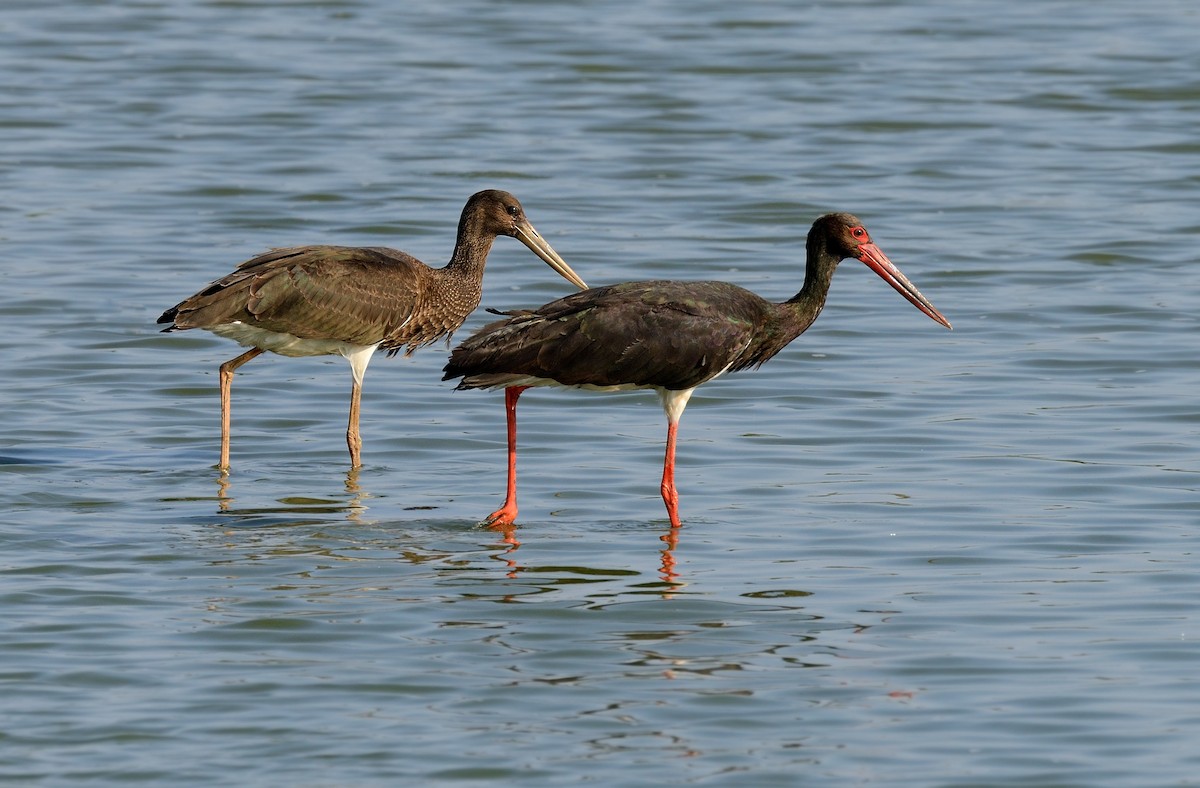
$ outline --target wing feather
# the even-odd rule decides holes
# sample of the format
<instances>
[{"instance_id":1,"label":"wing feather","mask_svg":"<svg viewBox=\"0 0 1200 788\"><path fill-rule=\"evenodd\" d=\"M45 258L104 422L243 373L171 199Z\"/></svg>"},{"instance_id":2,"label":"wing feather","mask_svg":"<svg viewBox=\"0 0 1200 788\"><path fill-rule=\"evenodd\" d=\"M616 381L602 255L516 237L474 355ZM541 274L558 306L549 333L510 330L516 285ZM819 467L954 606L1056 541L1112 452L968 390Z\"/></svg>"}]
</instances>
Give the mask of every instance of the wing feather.
<instances>
[{"instance_id":1,"label":"wing feather","mask_svg":"<svg viewBox=\"0 0 1200 788\"><path fill-rule=\"evenodd\" d=\"M688 389L714 377L732 365L751 340L755 326L764 319L766 302L750 292L728 283L651 281L622 284L575 293L528 313L518 313L487 325L453 351L445 377L463 377L462 386L487 385L486 376L519 375L553 380L564 385L620 386L625 385Z\"/></svg>"},{"instance_id":2,"label":"wing feather","mask_svg":"<svg viewBox=\"0 0 1200 788\"><path fill-rule=\"evenodd\" d=\"M429 269L416 259L398 250L370 247L311 246L273 250L241 264L236 270L165 312L158 322L173 322L172 329L207 328L238 322L307 339L333 339L363 345L375 344L395 334L412 315L421 298Z\"/></svg>"}]
</instances>

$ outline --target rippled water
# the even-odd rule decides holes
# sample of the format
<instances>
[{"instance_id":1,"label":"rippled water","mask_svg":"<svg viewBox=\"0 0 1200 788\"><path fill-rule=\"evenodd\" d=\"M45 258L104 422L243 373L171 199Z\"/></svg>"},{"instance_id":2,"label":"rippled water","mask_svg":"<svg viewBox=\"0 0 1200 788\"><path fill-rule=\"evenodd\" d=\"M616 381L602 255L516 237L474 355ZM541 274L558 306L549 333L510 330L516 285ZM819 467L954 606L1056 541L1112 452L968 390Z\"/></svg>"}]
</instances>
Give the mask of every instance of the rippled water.
<instances>
[{"instance_id":1,"label":"rippled water","mask_svg":"<svg viewBox=\"0 0 1200 788\"><path fill-rule=\"evenodd\" d=\"M0 9L0 357L4 421L0 436L0 777L20 784L391 785L431 781L558 785L1194 785L1200 772L1196 545L1200 465L1196 395L1196 191L1200 181L1200 11L1185 1L1139 4L651 2L20 2ZM673 543L657 489L665 424L653 395L531 391L522 399L521 524L507 536L476 525L503 497L503 397L442 384L443 348L371 364L364 393L364 469L347 475L343 437L349 373L342 360L262 358L243 368L234 386L233 474L217 476L216 366L238 351L208 334L159 335L153 321L163 309L266 247L317 242L393 245L441 265L465 197L486 186L515 191L542 232L591 284L649 277L730 279L781 301L800 287L804 232L826 210L857 212L883 248L956 325L946 333L852 260L843 265L816 327L759 372L728 376L699 390L682 422L678 474L685 525ZM488 265L486 306L534 306L568 290L518 244L501 238Z\"/></svg>"}]
</instances>

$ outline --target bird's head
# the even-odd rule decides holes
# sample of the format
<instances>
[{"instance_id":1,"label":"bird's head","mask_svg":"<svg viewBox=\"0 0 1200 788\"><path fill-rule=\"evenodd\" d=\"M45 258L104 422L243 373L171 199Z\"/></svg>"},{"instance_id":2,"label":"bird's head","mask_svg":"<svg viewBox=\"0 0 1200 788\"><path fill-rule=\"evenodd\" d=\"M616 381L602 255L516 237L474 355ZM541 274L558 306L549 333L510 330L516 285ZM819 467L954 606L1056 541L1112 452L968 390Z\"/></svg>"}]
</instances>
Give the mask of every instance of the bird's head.
<instances>
[{"instance_id":1,"label":"bird's head","mask_svg":"<svg viewBox=\"0 0 1200 788\"><path fill-rule=\"evenodd\" d=\"M855 258L867 265L911 303L931 318L947 328L952 327L948 320L935 308L890 260L872 240L864 225L856 216L846 213L834 213L820 217L813 225L808 237L810 260L815 250L817 257L833 261Z\"/></svg>"},{"instance_id":2,"label":"bird's head","mask_svg":"<svg viewBox=\"0 0 1200 788\"><path fill-rule=\"evenodd\" d=\"M521 204L513 194L499 190L485 190L472 195L464 208L460 227L471 227L474 233L484 236L493 237L503 235L518 239L561 276L581 289L586 289L587 285L540 235L529 221Z\"/></svg>"}]
</instances>

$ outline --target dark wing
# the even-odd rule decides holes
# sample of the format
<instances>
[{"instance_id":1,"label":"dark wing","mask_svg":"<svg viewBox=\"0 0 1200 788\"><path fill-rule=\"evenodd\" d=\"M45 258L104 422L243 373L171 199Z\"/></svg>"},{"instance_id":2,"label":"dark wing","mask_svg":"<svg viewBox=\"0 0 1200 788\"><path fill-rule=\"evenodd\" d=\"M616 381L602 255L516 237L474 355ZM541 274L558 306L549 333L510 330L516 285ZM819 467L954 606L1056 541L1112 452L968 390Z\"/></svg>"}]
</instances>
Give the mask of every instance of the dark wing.
<instances>
[{"instance_id":1,"label":"dark wing","mask_svg":"<svg viewBox=\"0 0 1200 788\"><path fill-rule=\"evenodd\" d=\"M485 326L453 351L444 379L463 377L461 388L495 385L495 375L521 375L553 380L564 385L619 386L626 385L683 389L694 387L724 371L745 350L765 316L768 305L758 296L734 285L720 282L651 281L626 283L583 291L547 304L533 312L520 313Z\"/></svg>"},{"instance_id":2,"label":"dark wing","mask_svg":"<svg viewBox=\"0 0 1200 788\"><path fill-rule=\"evenodd\" d=\"M428 268L411 256L393 249L366 247L310 246L272 250L240 265L235 271L163 313L157 322L173 324L164 330L213 327L237 321L307 339L334 339L364 345L377 343L394 334L412 315L421 296Z\"/></svg>"}]
</instances>

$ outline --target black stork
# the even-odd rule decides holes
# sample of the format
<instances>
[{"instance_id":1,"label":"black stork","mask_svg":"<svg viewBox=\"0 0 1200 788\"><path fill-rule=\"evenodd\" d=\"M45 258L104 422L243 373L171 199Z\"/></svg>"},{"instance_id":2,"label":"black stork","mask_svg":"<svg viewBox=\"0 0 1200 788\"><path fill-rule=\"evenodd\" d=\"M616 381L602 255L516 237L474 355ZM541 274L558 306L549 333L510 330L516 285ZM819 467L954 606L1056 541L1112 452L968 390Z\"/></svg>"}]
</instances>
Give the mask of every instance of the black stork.
<instances>
[{"instance_id":1,"label":"black stork","mask_svg":"<svg viewBox=\"0 0 1200 788\"><path fill-rule=\"evenodd\" d=\"M648 281L624 283L577 292L533 310L501 313L508 316L479 330L453 350L443 379L462 378L457 389L504 387L508 430L508 486L505 504L486 518L485 524L511 525L516 519L516 405L521 392L532 386L561 386L605 391L648 388L658 392L669 421L661 491L673 528L680 525L674 476L677 424L692 393L700 385L723 374L763 365L815 322L825 302L835 269L841 260L852 257L861 260L926 315L950 329L948 322L872 241L860 219L842 212L817 218L808 235L805 279L800 292L784 303L772 303L741 287L721 281Z\"/></svg>"},{"instance_id":2,"label":"black stork","mask_svg":"<svg viewBox=\"0 0 1200 788\"><path fill-rule=\"evenodd\" d=\"M266 351L286 356L342 355L350 362L353 379L347 437L352 467L361 466L359 420L362 378L375 350L407 354L442 337L449 337L481 302L483 269L496 236L503 235L517 238L559 274L581 289L587 286L531 225L516 197L504 191L488 190L475 193L463 207L451 260L444 268L434 269L402 251L380 247L312 246L276 249L241 264L233 272L164 312L156 322L170 324L163 332L202 328L251 349L220 366L221 426L221 470L229 468L230 390L235 369Z\"/></svg>"}]
</instances>

